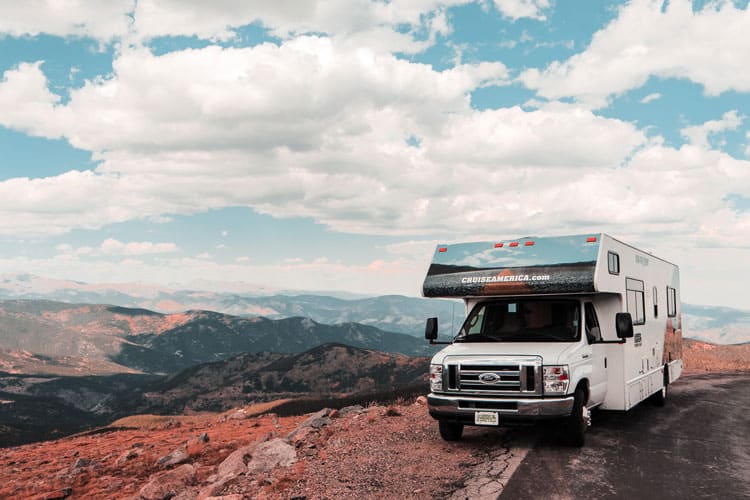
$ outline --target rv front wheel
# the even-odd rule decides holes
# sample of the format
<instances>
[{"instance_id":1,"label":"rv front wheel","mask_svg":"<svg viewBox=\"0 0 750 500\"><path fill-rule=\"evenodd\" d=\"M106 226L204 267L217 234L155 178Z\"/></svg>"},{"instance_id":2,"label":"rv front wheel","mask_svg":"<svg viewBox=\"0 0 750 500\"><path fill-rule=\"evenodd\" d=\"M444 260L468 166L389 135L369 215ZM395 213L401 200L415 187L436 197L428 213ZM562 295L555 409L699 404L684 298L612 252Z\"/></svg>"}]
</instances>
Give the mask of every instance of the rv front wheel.
<instances>
[{"instance_id":1,"label":"rv front wheel","mask_svg":"<svg viewBox=\"0 0 750 500\"><path fill-rule=\"evenodd\" d=\"M464 425L459 423L448 422L441 420L439 422L439 431L441 436L443 440L448 441L455 441L459 440L462 436Z\"/></svg>"},{"instance_id":2,"label":"rv front wheel","mask_svg":"<svg viewBox=\"0 0 750 500\"><path fill-rule=\"evenodd\" d=\"M579 388L575 390L574 401L574 406L571 414L565 422L562 429L563 433L562 437L566 444L576 447L582 447L585 442L585 431L589 424L589 419L586 408L585 393L583 389Z\"/></svg>"}]
</instances>

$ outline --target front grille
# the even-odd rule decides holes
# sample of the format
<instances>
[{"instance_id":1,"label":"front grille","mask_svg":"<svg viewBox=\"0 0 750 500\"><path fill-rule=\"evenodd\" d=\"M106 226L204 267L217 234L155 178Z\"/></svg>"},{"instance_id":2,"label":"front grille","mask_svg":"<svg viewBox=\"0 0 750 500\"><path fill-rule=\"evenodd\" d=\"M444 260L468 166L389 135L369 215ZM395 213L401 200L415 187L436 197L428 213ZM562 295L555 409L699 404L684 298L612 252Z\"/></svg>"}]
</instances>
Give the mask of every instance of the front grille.
<instances>
[{"instance_id":1,"label":"front grille","mask_svg":"<svg viewBox=\"0 0 750 500\"><path fill-rule=\"evenodd\" d=\"M536 357L517 357L511 358L503 357L476 359L468 357L450 357L446 359L444 372L445 376L444 382L448 392L458 392L470 394L503 395L526 394L537 394L541 386L541 359Z\"/></svg>"},{"instance_id":2,"label":"front grille","mask_svg":"<svg viewBox=\"0 0 750 500\"><path fill-rule=\"evenodd\" d=\"M521 387L521 367L517 366L492 366L470 365L460 365L460 370L459 389L466 390L497 391L520 391Z\"/></svg>"},{"instance_id":3,"label":"front grille","mask_svg":"<svg viewBox=\"0 0 750 500\"><path fill-rule=\"evenodd\" d=\"M495 410L518 410L518 403L510 401L499 401L495 402L481 401L475 401L466 399L468 400L459 400L458 405L459 409Z\"/></svg>"}]
</instances>

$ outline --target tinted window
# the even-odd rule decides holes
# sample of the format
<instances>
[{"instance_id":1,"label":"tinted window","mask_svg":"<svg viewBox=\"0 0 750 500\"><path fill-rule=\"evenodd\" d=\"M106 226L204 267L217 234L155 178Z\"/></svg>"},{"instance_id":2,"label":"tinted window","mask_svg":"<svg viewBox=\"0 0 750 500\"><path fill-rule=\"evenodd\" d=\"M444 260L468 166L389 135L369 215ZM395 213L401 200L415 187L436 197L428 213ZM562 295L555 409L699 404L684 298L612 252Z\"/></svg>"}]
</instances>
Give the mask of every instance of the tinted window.
<instances>
[{"instance_id":1,"label":"tinted window","mask_svg":"<svg viewBox=\"0 0 750 500\"><path fill-rule=\"evenodd\" d=\"M638 325L645 324L645 302L644 285L643 281L629 278L626 278L626 288L627 310L632 316L634 325Z\"/></svg>"},{"instance_id":2,"label":"tinted window","mask_svg":"<svg viewBox=\"0 0 750 500\"><path fill-rule=\"evenodd\" d=\"M585 303L585 330L589 343L591 343L602 340L601 332L596 312L592 303Z\"/></svg>"},{"instance_id":3,"label":"tinted window","mask_svg":"<svg viewBox=\"0 0 750 500\"><path fill-rule=\"evenodd\" d=\"M580 325L580 307L578 301L568 300L525 299L521 300L489 301L478 304L468 316L456 339L457 342L474 342L559 341L574 341L579 339Z\"/></svg>"},{"instance_id":4,"label":"tinted window","mask_svg":"<svg viewBox=\"0 0 750 500\"><path fill-rule=\"evenodd\" d=\"M614 274L616 275L620 273L620 266L619 255L613 252L608 252L608 269L610 274Z\"/></svg>"},{"instance_id":5,"label":"tinted window","mask_svg":"<svg viewBox=\"0 0 750 500\"><path fill-rule=\"evenodd\" d=\"M677 313L676 310L677 297L676 296L676 288L667 287L667 311L669 317L675 317Z\"/></svg>"}]
</instances>

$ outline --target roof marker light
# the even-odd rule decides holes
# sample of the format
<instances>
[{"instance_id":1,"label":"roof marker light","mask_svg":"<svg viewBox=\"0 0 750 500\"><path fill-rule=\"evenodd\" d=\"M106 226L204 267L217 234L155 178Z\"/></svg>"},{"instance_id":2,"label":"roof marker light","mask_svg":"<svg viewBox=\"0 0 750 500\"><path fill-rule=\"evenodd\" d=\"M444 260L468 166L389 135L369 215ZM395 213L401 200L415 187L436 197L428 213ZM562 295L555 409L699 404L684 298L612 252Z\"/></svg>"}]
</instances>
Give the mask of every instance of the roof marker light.
<instances>
[{"instance_id":1,"label":"roof marker light","mask_svg":"<svg viewBox=\"0 0 750 500\"><path fill-rule=\"evenodd\" d=\"M536 243L533 241L526 241L525 244L525 246L532 246Z\"/></svg>"},{"instance_id":2,"label":"roof marker light","mask_svg":"<svg viewBox=\"0 0 750 500\"><path fill-rule=\"evenodd\" d=\"M597 241L597 237L588 237L586 241L586 242L591 243L595 242Z\"/></svg>"},{"instance_id":3,"label":"roof marker light","mask_svg":"<svg viewBox=\"0 0 750 500\"><path fill-rule=\"evenodd\" d=\"M447 247L439 247L438 250L440 253L444 253L447 252Z\"/></svg>"},{"instance_id":4,"label":"roof marker light","mask_svg":"<svg viewBox=\"0 0 750 500\"><path fill-rule=\"evenodd\" d=\"M495 243L494 247L497 248L502 248L504 247L504 243Z\"/></svg>"},{"instance_id":5,"label":"roof marker light","mask_svg":"<svg viewBox=\"0 0 750 500\"><path fill-rule=\"evenodd\" d=\"M511 247L518 247L519 243L517 242L512 242L508 245Z\"/></svg>"}]
</instances>

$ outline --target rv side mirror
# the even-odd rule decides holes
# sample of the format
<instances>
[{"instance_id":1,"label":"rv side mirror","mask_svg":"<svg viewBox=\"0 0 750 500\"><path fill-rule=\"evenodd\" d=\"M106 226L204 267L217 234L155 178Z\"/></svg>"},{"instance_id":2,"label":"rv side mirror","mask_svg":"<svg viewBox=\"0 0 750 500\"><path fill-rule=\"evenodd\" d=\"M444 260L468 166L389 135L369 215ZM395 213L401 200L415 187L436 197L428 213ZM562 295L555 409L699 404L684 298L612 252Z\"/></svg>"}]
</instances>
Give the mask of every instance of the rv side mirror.
<instances>
[{"instance_id":1,"label":"rv side mirror","mask_svg":"<svg viewBox=\"0 0 750 500\"><path fill-rule=\"evenodd\" d=\"M431 317L426 320L425 333L425 339L432 341L436 340L438 335L438 317Z\"/></svg>"},{"instance_id":2,"label":"rv side mirror","mask_svg":"<svg viewBox=\"0 0 750 500\"><path fill-rule=\"evenodd\" d=\"M616 333L618 338L622 339L631 338L634 336L632 318L630 313L616 313Z\"/></svg>"}]
</instances>

